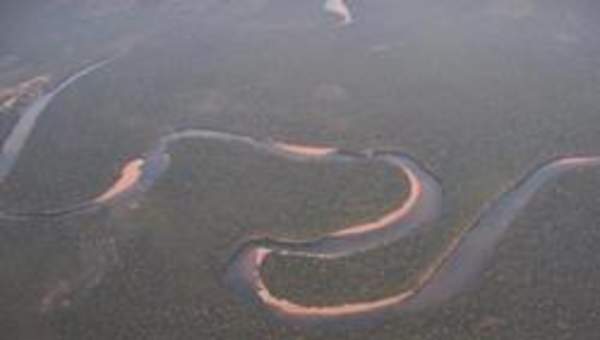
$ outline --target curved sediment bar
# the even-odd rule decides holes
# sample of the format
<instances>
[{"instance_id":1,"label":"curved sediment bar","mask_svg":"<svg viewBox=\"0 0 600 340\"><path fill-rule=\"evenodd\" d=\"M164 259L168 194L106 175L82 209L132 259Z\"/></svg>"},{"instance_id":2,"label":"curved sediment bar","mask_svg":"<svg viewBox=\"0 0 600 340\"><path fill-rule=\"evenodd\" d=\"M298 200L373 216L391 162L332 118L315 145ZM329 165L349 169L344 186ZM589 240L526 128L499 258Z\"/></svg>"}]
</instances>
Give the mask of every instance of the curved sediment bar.
<instances>
[{"instance_id":1,"label":"curved sediment bar","mask_svg":"<svg viewBox=\"0 0 600 340\"><path fill-rule=\"evenodd\" d=\"M378 300L330 306L307 306L274 296L262 280L260 269L271 253L329 260L365 252L401 239L417 228L440 217L442 190L435 178L408 155L392 150L369 150L355 152L326 147L306 146L268 140L262 141L250 137L210 130L190 129L173 133L161 138L157 145L141 156L125 164L118 179L109 188L92 200L67 209L53 212L32 213L32 216L47 216L77 212L92 207L108 205L118 199L150 188L170 164L169 145L187 139L202 139L244 144L257 150L294 161L312 161L340 162L377 161L396 167L408 180L410 188L408 197L394 209L372 222L349 226L316 239L302 240L274 239L270 237L251 238L243 242L229 260L224 280L242 298L262 306L279 320L297 326L307 326L378 320L390 313L413 311L442 303L465 289L480 273L513 220L543 185L558 176L573 169L600 165L600 157L563 158L548 163L536 169L484 210L473 226L462 228L463 232L453 238L439 256L417 276L412 286L403 292Z\"/></svg>"},{"instance_id":2,"label":"curved sediment bar","mask_svg":"<svg viewBox=\"0 0 600 340\"><path fill-rule=\"evenodd\" d=\"M346 0L325 0L323 7L325 11L334 15L338 18L341 25L346 25L351 24L353 20L352 15L348 6L346 3Z\"/></svg>"},{"instance_id":3,"label":"curved sediment bar","mask_svg":"<svg viewBox=\"0 0 600 340\"><path fill-rule=\"evenodd\" d=\"M349 322L367 322L381 319L391 313L415 311L442 303L463 291L481 274L483 268L495 251L496 246L520 211L524 208L538 190L548 182L564 173L579 168L600 165L600 157L580 157L576 158L563 158L548 163L538 168L519 182L510 190L500 195L496 201L481 213L475 224L466 228L462 228L463 232L454 237L436 259L422 271L410 288L395 295L371 301L329 306L308 306L274 296L268 289L261 277L260 268L269 256L274 253L313 257L320 253L311 254L309 249L305 253L283 248L280 243L267 241L244 244L232 257L226 276L226 280L240 296L262 306L279 320L294 326L304 327L327 324L345 324ZM378 229L357 225L332 235L361 235L368 238ZM415 198L409 197L405 206L411 212L432 197L427 197L414 204L407 204ZM351 255L365 250L359 247L345 251L343 255ZM395 229L393 223L383 224L373 223L383 228ZM407 213L402 216L406 219L411 213ZM397 239L407 234L399 233ZM310 249L310 243L304 247Z\"/></svg>"},{"instance_id":4,"label":"curved sediment bar","mask_svg":"<svg viewBox=\"0 0 600 340\"><path fill-rule=\"evenodd\" d=\"M26 213L0 213L0 219L19 219L61 216L89 211L94 208L109 206L150 189L170 165L169 145L188 139L201 139L248 145L257 151L299 162L381 162L398 170L398 175L407 179L410 188L408 197L389 212L371 222L347 226L319 238L308 240L276 239L272 237L250 237L242 241L228 262L224 278L227 284L244 300L261 306L277 319L289 324L302 327L350 322L367 322L379 319L391 313L415 311L442 303L461 292L480 275L484 266L494 254L496 245L502 238L519 212L523 210L538 190L551 180L571 170L600 165L600 157L577 157L556 159L537 168L483 209L473 225L463 227L440 253L415 279L407 290L385 298L361 302L328 306L309 306L272 295L262 278L260 269L270 255L275 254L329 260L362 253L402 239L418 228L439 218L442 204L442 191L439 182L414 159L403 153L392 150L375 150L351 151L329 147L311 146L271 140L260 140L247 136L205 129L188 129L163 136L150 150L126 163L113 184L90 200L63 209ZM3 145L0 154L0 184L9 175L40 115L55 96L78 79L109 63L110 59L92 65L78 72L61 83L52 91L40 97L27 108ZM42 299L43 310L48 310L77 287L90 287L87 282L97 282L103 271L95 269L78 277L82 283L61 282Z\"/></svg>"},{"instance_id":5,"label":"curved sediment bar","mask_svg":"<svg viewBox=\"0 0 600 340\"><path fill-rule=\"evenodd\" d=\"M420 225L436 218L441 207L441 190L437 182L415 162L405 155L391 151L373 152L369 150L364 152L352 152L339 150L335 148L298 145L268 140L263 142L250 137L210 130L190 129L172 133L161 138L157 145L140 157L126 163L122 169L120 177L107 189L94 199L60 210L13 214L4 214L5 218L49 217L70 214L108 205L132 194L142 192L150 188L170 164L169 145L187 139L202 139L244 144L262 152L285 158L291 161L310 162L319 161L334 162L363 161L367 160L383 162L399 169L409 179L410 187L409 198L392 211L373 222L347 228L315 240L294 241L263 239L283 253L331 259L378 247L402 237Z\"/></svg>"}]
</instances>

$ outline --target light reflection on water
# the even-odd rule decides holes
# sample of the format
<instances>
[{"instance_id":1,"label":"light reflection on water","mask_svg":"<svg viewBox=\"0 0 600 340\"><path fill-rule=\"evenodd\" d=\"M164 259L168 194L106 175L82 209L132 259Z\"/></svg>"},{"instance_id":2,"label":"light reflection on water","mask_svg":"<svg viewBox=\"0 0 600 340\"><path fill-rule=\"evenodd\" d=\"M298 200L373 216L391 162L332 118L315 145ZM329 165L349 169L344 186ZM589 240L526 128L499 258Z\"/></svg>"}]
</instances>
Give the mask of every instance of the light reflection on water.
<instances>
[{"instance_id":1,"label":"light reflection on water","mask_svg":"<svg viewBox=\"0 0 600 340\"><path fill-rule=\"evenodd\" d=\"M59 190L75 198L92 197L106 187L100 183L117 176L123 163L136 157L170 124L178 126L206 126L261 137L273 135L320 145L352 145L354 149L378 145L399 146L426 162L441 179L450 196L460 207L466 197L482 197L463 212L470 217L487 197L480 192L496 192L535 164L560 155L597 153L597 74L598 30L595 3L582 1L568 3L512 0L442 2L438 1L258 1L207 5L213 12L191 11L196 5L177 0L170 3L179 10L140 21L135 28L144 42L112 70L88 78L93 81L74 87L50 109L55 118L40 119L37 129L17 129L20 142L10 137L3 143L21 151L26 165L11 167L13 157L0 163L0 175L14 168L14 181L3 186L2 197L53 200ZM17 56L14 73L25 64L45 63L40 74L61 69L55 65L93 59L93 48L102 48L110 34L102 33L103 26L127 28L128 23L109 11L84 24L74 22L62 7L62 12L43 12L11 30L7 53ZM71 275L71 287L60 279L47 283L52 300L70 302L59 297L75 287L92 287L102 269ZM121 191L139 176L139 166L131 166L116 185L96 199L103 201ZM93 267L112 262L90 245L81 261ZM291 146L291 150L316 155L326 151ZM343 22L353 24L338 27L326 18L331 12ZM208 294L228 298L226 293L207 290ZM83 170L80 162L97 159ZM205 329L217 328L214 322L205 322ZM25 146L24 141L30 133L32 144ZM528 326L535 318L523 318ZM234 313L239 320L248 314ZM211 244L203 244L202 248L216 248ZM191 183L194 188L209 184ZM176 223L168 229L181 230ZM163 1L162 10L170 7ZM76 303L70 307L85 308Z\"/></svg>"}]
</instances>

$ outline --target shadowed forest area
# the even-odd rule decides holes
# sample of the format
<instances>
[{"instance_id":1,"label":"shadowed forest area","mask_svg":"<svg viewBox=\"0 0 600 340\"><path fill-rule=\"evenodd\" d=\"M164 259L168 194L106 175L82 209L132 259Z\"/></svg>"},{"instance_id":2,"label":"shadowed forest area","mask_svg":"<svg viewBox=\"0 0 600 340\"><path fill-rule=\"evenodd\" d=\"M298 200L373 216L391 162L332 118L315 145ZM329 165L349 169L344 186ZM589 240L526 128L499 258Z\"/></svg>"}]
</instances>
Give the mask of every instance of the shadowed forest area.
<instances>
[{"instance_id":1,"label":"shadowed forest area","mask_svg":"<svg viewBox=\"0 0 600 340\"><path fill-rule=\"evenodd\" d=\"M0 140L7 140L29 105L81 68L111 57L115 60L73 82L52 99L40 116L11 173L0 184L0 212L33 212L69 207L98 196L118 178L123 165L148 153L161 137L185 129L206 129L270 141L332 147L358 152L375 148L401 150L434 176L443 190L441 216L402 239L365 252L330 260L283 254L269 256L260 272L272 294L302 304L321 306L379 299L406 290L458 234L474 225L482 212L541 165L560 157L600 156L600 4L591 0L455 0L347 0L351 23L324 9L324 1L258 0L135 0L121 1L29 0L0 2ZM244 240L255 235L291 239L311 239L377 218L409 197L409 181L395 168L379 162L294 162L244 145L213 140L188 139L169 147L170 166L150 188L106 207L56 218L0 219L0 336L7 339L290 339L594 339L600 331L600 252L596 246L600 239L600 168L575 169L543 187L517 216L479 276L465 290L442 304L413 313L390 313L376 324L335 327L294 327L278 321L261 306L236 295L223 281L231 255Z\"/></svg>"}]
</instances>

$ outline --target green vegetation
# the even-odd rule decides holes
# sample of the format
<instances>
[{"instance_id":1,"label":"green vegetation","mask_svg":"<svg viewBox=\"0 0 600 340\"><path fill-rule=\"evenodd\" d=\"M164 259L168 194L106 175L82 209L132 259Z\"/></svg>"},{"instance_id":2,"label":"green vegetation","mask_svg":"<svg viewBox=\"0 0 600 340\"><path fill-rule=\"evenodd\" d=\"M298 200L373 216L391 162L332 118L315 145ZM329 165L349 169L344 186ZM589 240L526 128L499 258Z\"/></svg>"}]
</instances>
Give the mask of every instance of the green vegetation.
<instances>
[{"instance_id":1,"label":"green vegetation","mask_svg":"<svg viewBox=\"0 0 600 340\"><path fill-rule=\"evenodd\" d=\"M357 25L336 31L318 18L319 10L300 12L308 18L303 26L288 22L283 2L249 16L222 15L214 20L172 18L149 34L147 19L119 17L97 21L95 27L118 27L96 37L66 35L57 42L43 32L28 33L17 53L36 56L24 59L24 71L2 73L2 84L49 69L63 75L83 61L115 50L107 47L131 27L147 33L132 51L101 71L83 79L56 99L42 117L13 174L0 188L1 209L30 210L68 205L96 195L114 180L124 162L145 152L159 136L181 127L202 127L292 142L331 145L357 150L372 147L398 147L414 156L439 178L445 191L443 218L402 241L362 255L330 262L274 257L265 264L264 276L276 294L305 304L325 304L372 299L400 292L460 228L469 227L483 205L540 163L559 155L598 153L598 76L595 43L569 45L555 40L558 29L569 29L556 6L524 19L488 18L481 7L465 12L451 7L388 11L391 1L357 8ZM2 223L0 255L0 331L8 338L26 338L35 323L36 337L46 339L366 339L589 339L599 334L598 265L598 171L574 173L543 191L517 220L481 281L470 291L444 305L413 315L390 315L380 327L346 331L294 330L270 321L259 308L241 303L221 281L226 262L238 241L256 232L288 237L311 237L378 216L406 195L406 184L390 167L368 163L355 165L292 163L244 147L203 141L188 141L172 147L173 165L157 185L137 202L111 211L61 220ZM32 309L45 283L80 272L81 240L102 239L114 237L120 261L110 267L98 285L74 299L70 307L41 316ZM2 118L2 132L15 121ZM581 7L572 13L586 23ZM73 43L70 55L62 39ZM373 46L387 45L375 54Z\"/></svg>"}]
</instances>

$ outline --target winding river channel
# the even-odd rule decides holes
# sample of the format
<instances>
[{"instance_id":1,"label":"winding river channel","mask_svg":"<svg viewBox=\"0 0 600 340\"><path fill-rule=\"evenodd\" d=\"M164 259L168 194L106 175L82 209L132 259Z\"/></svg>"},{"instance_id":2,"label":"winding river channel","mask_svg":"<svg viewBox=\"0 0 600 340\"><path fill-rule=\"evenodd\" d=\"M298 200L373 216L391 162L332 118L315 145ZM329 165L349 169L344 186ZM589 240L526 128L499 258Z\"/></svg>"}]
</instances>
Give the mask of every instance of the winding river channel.
<instances>
[{"instance_id":1,"label":"winding river channel","mask_svg":"<svg viewBox=\"0 0 600 340\"><path fill-rule=\"evenodd\" d=\"M328 306L303 305L301 301L290 301L272 294L262 278L261 267L272 254L316 258L326 261L365 252L394 242L410 234L421 226L440 217L443 196L441 185L429 171L408 154L392 149L373 149L354 151L325 147L292 144L268 139L260 140L252 137L205 129L190 129L175 132L162 137L143 154L123 165L120 176L109 188L80 204L51 211L29 212L4 212L0 217L8 219L49 218L88 211L93 208L118 204L122 198L148 190L170 166L169 146L185 139L198 139L219 141L228 144L236 143L250 146L257 152L267 153L295 162L329 162L349 164L357 162L380 162L396 168L401 178L407 178L410 188L407 198L390 211L371 222L340 227L334 232L309 240L279 239L267 236L243 240L227 262L223 280L243 302L259 305L277 320L300 327L322 324L378 319L391 313L410 312L438 305L464 291L467 286L478 278L494 253L497 245L517 215L529 202L538 190L555 178L572 170L600 165L600 157L564 157L547 162L532 170L512 187L484 207L473 225L460 227L461 232L453 238L432 262L423 269L409 288L395 295L376 300ZM26 109L3 145L0 157L0 184L7 178L34 128L37 119L55 96L78 79L107 65L111 60L105 60L87 67L68 78L46 94L41 96Z\"/></svg>"}]
</instances>

